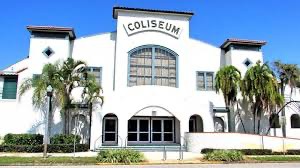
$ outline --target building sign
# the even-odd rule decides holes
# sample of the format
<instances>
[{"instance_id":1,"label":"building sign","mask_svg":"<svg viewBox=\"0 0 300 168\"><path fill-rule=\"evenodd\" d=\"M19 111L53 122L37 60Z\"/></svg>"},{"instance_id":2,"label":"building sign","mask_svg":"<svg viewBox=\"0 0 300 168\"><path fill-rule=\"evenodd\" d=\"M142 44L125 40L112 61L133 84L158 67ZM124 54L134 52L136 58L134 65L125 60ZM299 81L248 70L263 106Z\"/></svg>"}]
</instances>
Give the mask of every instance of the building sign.
<instances>
[{"instance_id":1,"label":"building sign","mask_svg":"<svg viewBox=\"0 0 300 168\"><path fill-rule=\"evenodd\" d=\"M146 31L157 31L168 34L169 35L173 37L178 39L181 33L182 29L182 28L177 25L173 23L172 25L172 23L161 20L153 19L147 19L143 20L140 20L128 23L123 25L128 35L129 36L138 33Z\"/></svg>"}]
</instances>

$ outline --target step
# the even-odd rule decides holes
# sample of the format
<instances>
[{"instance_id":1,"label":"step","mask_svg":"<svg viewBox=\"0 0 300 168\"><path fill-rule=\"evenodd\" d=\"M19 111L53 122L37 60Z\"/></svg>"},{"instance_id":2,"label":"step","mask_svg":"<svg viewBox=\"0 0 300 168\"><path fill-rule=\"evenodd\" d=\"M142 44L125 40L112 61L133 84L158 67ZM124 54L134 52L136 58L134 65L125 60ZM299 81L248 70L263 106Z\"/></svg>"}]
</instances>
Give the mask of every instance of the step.
<instances>
[{"instance_id":1,"label":"step","mask_svg":"<svg viewBox=\"0 0 300 168\"><path fill-rule=\"evenodd\" d=\"M119 147L121 146L102 146L96 149L96 151L104 150L115 149L130 149L143 152L161 152L165 151L169 152L173 151L175 152L180 151L180 146L178 145L163 146L159 145L160 146L154 146L152 145L148 146L144 145L140 146L134 145L136 146ZM186 151L186 148L184 147L181 148L182 151Z\"/></svg>"}]
</instances>

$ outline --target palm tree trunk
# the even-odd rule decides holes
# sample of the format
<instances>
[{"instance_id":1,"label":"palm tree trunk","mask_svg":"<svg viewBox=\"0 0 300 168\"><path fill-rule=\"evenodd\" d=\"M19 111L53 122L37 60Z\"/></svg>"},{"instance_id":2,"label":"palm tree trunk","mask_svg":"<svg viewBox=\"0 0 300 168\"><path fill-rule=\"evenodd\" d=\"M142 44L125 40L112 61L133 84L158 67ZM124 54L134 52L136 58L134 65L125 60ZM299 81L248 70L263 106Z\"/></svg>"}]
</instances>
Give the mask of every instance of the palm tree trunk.
<instances>
[{"instance_id":1,"label":"palm tree trunk","mask_svg":"<svg viewBox=\"0 0 300 168\"><path fill-rule=\"evenodd\" d=\"M282 81L280 86L281 92L281 94L284 98L284 92L285 88L283 83ZM286 127L283 123L282 128L282 136L285 137L286 137ZM282 113L282 117L285 117L285 108L283 108L282 111L281 115Z\"/></svg>"},{"instance_id":2,"label":"palm tree trunk","mask_svg":"<svg viewBox=\"0 0 300 168\"><path fill-rule=\"evenodd\" d=\"M253 116L253 132L255 135L256 130L255 132L256 128L256 118L257 112L256 107L254 107Z\"/></svg>"},{"instance_id":3,"label":"palm tree trunk","mask_svg":"<svg viewBox=\"0 0 300 168\"><path fill-rule=\"evenodd\" d=\"M236 103L237 109L237 110L239 117L241 121L242 126L245 134L246 132L246 130L241 116L239 109L238 102Z\"/></svg>"},{"instance_id":4,"label":"palm tree trunk","mask_svg":"<svg viewBox=\"0 0 300 168\"><path fill-rule=\"evenodd\" d=\"M258 121L257 125L258 124L257 134L261 133L260 132L261 116L262 114L260 110L259 109L257 113L258 117L257 115Z\"/></svg>"},{"instance_id":5,"label":"palm tree trunk","mask_svg":"<svg viewBox=\"0 0 300 168\"><path fill-rule=\"evenodd\" d=\"M88 143L90 147L91 141L91 134L92 120L92 103L89 103L89 132Z\"/></svg>"}]
</instances>

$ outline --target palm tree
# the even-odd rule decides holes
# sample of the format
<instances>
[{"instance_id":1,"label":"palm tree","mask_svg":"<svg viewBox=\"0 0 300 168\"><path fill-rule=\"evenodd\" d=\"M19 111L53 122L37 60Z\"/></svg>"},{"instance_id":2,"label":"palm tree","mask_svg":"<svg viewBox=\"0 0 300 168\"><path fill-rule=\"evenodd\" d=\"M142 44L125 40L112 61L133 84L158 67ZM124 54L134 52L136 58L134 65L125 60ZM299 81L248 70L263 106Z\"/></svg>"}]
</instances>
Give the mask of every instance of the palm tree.
<instances>
[{"instance_id":1,"label":"palm tree","mask_svg":"<svg viewBox=\"0 0 300 168\"><path fill-rule=\"evenodd\" d=\"M33 93L32 100L34 107L40 109L44 109L48 105L47 100L46 91L47 93L47 88L50 84L54 89L53 94L53 101L55 101L55 104L62 105L63 105L60 100L64 99L63 96L62 92L63 88L60 82L57 78L57 74L59 70L59 65L57 61L55 64L47 64L43 67L41 75L30 78L25 79L21 84L19 92L20 98L29 90L34 87ZM51 112L48 115L48 134L49 136L51 132L52 110L48 110Z\"/></svg>"},{"instance_id":2,"label":"palm tree","mask_svg":"<svg viewBox=\"0 0 300 168\"><path fill-rule=\"evenodd\" d=\"M233 106L235 102L236 104L238 90L241 79L241 74L239 70L235 67L231 65L221 68L217 73L215 79L215 88L217 93L219 93L221 89L221 91L222 91L226 107L229 107L230 111L229 112L229 123L233 122L232 121L232 116L233 116L231 111L233 111ZM232 132L234 127L231 127L231 124L229 124L229 128Z\"/></svg>"},{"instance_id":3,"label":"palm tree","mask_svg":"<svg viewBox=\"0 0 300 168\"><path fill-rule=\"evenodd\" d=\"M273 72L266 63L262 64L259 60L254 67L253 65L250 69L248 69L241 83L241 87L242 95L252 104L253 112L253 132L255 133L256 128L255 126L257 117L258 119L257 133L261 132L260 131L260 123L262 112L265 111L271 113L277 105L283 105L283 97L279 94L278 89L278 85L277 81Z\"/></svg>"},{"instance_id":4,"label":"palm tree","mask_svg":"<svg viewBox=\"0 0 300 168\"><path fill-rule=\"evenodd\" d=\"M72 101L71 96L72 90L77 87L81 87L80 86L84 73L85 68L86 70L86 63L82 61L78 60L74 60L74 59L69 57L66 61L64 61L60 68L58 72L58 78L62 84L63 88L63 95L64 95L62 100L63 104L62 109L63 107L64 121L64 130L65 134L70 134L70 109Z\"/></svg>"},{"instance_id":5,"label":"palm tree","mask_svg":"<svg viewBox=\"0 0 300 168\"><path fill-rule=\"evenodd\" d=\"M100 102L101 107L102 106L104 102L104 97L101 95L103 90L102 89L102 88L96 81L94 76L92 75L87 75L87 79L85 80L84 89L82 93L82 96L83 100L87 103L89 111L89 120L90 118L89 125L89 137L88 142L90 145L91 135L92 115L93 108L93 104L99 102Z\"/></svg>"},{"instance_id":6,"label":"palm tree","mask_svg":"<svg viewBox=\"0 0 300 168\"><path fill-rule=\"evenodd\" d=\"M26 79L21 85L20 90L20 95L23 95L27 91L33 87L34 87L33 99L33 103L36 107L40 108L45 103L46 89L49 84L53 87L54 91L55 99L60 107L62 108L62 114L64 114L64 132L69 135L70 131L70 109L72 101L71 98L71 93L73 89L80 86L86 64L82 61L78 61L71 58L69 58L63 62L57 62L53 64L46 64L43 69L42 73L38 79L30 78Z\"/></svg>"},{"instance_id":7,"label":"palm tree","mask_svg":"<svg viewBox=\"0 0 300 168\"><path fill-rule=\"evenodd\" d=\"M285 64L280 61L276 61L272 64L274 64L274 68L277 76L279 80L280 92L283 97L285 96L285 89L287 85L290 87L290 94L292 94L293 90L297 87L299 79L299 75L300 75L299 69L296 64ZM286 137L286 130L285 125L282 125L282 131L283 137ZM285 109L283 109L281 115L284 116L285 116Z\"/></svg>"}]
</instances>

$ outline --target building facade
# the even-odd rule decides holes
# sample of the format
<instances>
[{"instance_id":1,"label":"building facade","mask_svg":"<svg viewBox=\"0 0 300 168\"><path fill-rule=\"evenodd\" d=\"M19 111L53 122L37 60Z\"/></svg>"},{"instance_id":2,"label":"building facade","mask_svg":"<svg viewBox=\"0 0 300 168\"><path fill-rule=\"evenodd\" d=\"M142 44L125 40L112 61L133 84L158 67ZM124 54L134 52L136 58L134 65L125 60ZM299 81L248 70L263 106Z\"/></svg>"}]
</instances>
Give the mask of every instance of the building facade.
<instances>
[{"instance_id":1,"label":"building facade","mask_svg":"<svg viewBox=\"0 0 300 168\"><path fill-rule=\"evenodd\" d=\"M2 114L0 120L0 136L9 133L44 133L44 116L47 108L38 109L32 106L32 90L21 97L17 93L23 80L40 74L44 64L66 59L70 57L85 61L89 67L88 71L94 74L104 90L103 95L105 99L103 106L95 105L92 117L91 140L91 149L106 145L143 145L176 144L184 143L185 134L189 132L228 132L228 111L225 107L223 96L214 90L214 76L221 66L234 65L244 74L248 68L258 61L263 62L262 48L267 42L252 40L228 39L219 47L191 38L189 24L194 13L189 12L167 11L118 7L113 7L113 17L117 23L116 31L112 32L76 38L73 28L44 26L28 26L27 28L30 33L30 40L29 57L1 71L0 78L0 105ZM90 120L86 108L80 108L72 111L72 115L70 129L74 131L76 124L83 141L87 143L89 135L88 128ZM247 102L240 101L239 116L236 109L234 117L235 132L244 132L241 120L246 128L246 133L252 133L252 114L248 107ZM287 120L287 137L300 137L298 129L299 116L295 110L288 108L286 112ZM62 132L63 122L58 106L54 111L51 135ZM261 133L265 132L269 124L269 120L266 113L263 119ZM273 128L270 135L281 135L281 128ZM73 97L79 100L81 96Z\"/></svg>"}]
</instances>

